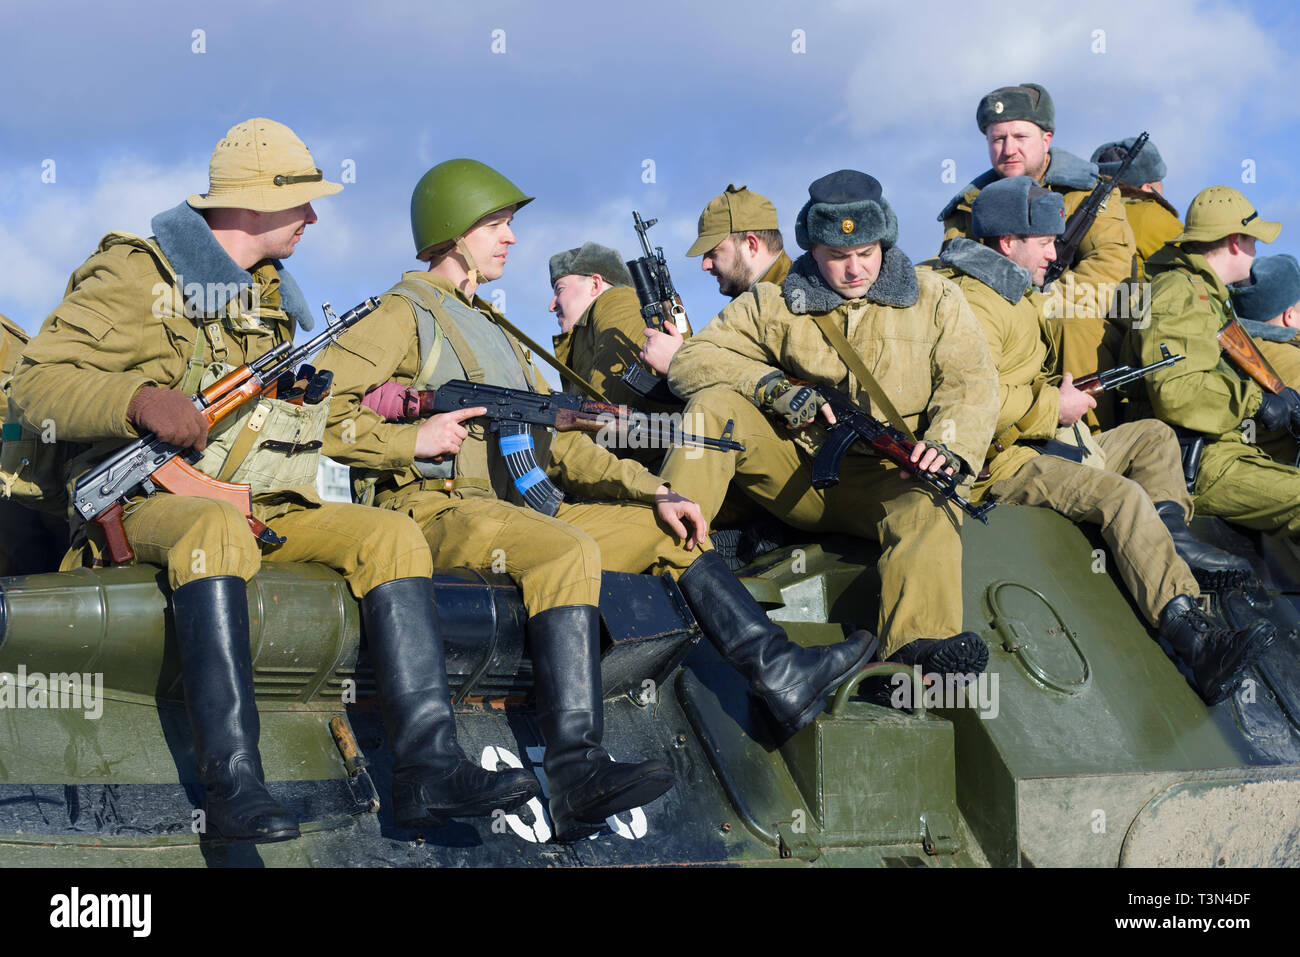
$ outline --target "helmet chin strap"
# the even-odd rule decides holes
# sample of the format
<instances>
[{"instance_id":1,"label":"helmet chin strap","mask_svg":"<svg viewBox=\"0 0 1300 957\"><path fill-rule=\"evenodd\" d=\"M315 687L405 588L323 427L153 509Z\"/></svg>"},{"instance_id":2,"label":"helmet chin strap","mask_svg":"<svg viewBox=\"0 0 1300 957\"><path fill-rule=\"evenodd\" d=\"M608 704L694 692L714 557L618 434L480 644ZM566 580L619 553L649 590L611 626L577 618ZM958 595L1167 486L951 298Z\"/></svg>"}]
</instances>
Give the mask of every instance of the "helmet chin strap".
<instances>
[{"instance_id":1,"label":"helmet chin strap","mask_svg":"<svg viewBox=\"0 0 1300 957\"><path fill-rule=\"evenodd\" d=\"M470 252L462 237L455 240L455 249L462 255L475 282L476 286L481 285L487 282L487 278L478 266L476 261Z\"/></svg>"}]
</instances>

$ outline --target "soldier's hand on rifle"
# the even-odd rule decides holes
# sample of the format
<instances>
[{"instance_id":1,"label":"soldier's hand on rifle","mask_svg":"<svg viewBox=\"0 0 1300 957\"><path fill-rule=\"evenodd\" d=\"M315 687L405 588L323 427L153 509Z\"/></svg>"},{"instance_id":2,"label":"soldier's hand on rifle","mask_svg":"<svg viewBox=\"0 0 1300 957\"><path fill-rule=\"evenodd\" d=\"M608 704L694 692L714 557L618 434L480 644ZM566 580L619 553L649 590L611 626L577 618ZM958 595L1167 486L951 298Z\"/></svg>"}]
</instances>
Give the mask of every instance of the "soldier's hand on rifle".
<instances>
[{"instance_id":1,"label":"soldier's hand on rifle","mask_svg":"<svg viewBox=\"0 0 1300 957\"><path fill-rule=\"evenodd\" d=\"M208 424L189 396L175 390L144 385L132 398L127 409L127 421L139 431L150 431L165 443L182 448L191 447L200 452L206 447Z\"/></svg>"},{"instance_id":2,"label":"soldier's hand on rifle","mask_svg":"<svg viewBox=\"0 0 1300 957\"><path fill-rule=\"evenodd\" d=\"M948 475L954 474L954 465L944 465L948 460L948 453L939 446L935 445L929 447L922 441L918 441L912 451L910 461L918 467L912 471L937 472L942 469ZM903 474L909 477L914 473L904 470Z\"/></svg>"},{"instance_id":3,"label":"soldier's hand on rifle","mask_svg":"<svg viewBox=\"0 0 1300 957\"><path fill-rule=\"evenodd\" d=\"M1064 426L1072 425L1084 416L1088 410L1096 408L1096 400L1090 395L1077 389L1073 385L1073 376L1069 373L1064 373L1059 389L1060 398L1059 423Z\"/></svg>"},{"instance_id":4,"label":"soldier's hand on rifle","mask_svg":"<svg viewBox=\"0 0 1300 957\"><path fill-rule=\"evenodd\" d=\"M1265 392L1257 415L1260 425L1268 431L1286 429L1294 435L1300 434L1300 395L1294 389L1285 388L1277 395Z\"/></svg>"},{"instance_id":5,"label":"soldier's hand on rifle","mask_svg":"<svg viewBox=\"0 0 1300 957\"><path fill-rule=\"evenodd\" d=\"M835 416L821 394L812 385L797 385L784 378L774 379L765 387L762 398L763 407L782 419L790 429L802 429L811 423L820 410L828 424L835 424Z\"/></svg>"},{"instance_id":6,"label":"soldier's hand on rifle","mask_svg":"<svg viewBox=\"0 0 1300 957\"><path fill-rule=\"evenodd\" d=\"M468 434L468 430L461 423L466 420L487 414L486 407L473 407L432 415L421 424L418 430L414 457L439 460L443 457L457 455L462 443Z\"/></svg>"},{"instance_id":7,"label":"soldier's hand on rifle","mask_svg":"<svg viewBox=\"0 0 1300 957\"><path fill-rule=\"evenodd\" d=\"M673 358L684 341L684 337L679 333L674 323L665 320L664 332L648 327L644 331L647 340L639 354L640 360L660 375L666 374Z\"/></svg>"},{"instance_id":8,"label":"soldier's hand on rifle","mask_svg":"<svg viewBox=\"0 0 1300 957\"><path fill-rule=\"evenodd\" d=\"M661 520L673 533L677 538L686 540L686 549L692 549L707 537L708 528L700 507L693 501L684 497L673 491L666 485L661 485L656 492L656 512ZM693 526L689 536L684 522Z\"/></svg>"}]
</instances>

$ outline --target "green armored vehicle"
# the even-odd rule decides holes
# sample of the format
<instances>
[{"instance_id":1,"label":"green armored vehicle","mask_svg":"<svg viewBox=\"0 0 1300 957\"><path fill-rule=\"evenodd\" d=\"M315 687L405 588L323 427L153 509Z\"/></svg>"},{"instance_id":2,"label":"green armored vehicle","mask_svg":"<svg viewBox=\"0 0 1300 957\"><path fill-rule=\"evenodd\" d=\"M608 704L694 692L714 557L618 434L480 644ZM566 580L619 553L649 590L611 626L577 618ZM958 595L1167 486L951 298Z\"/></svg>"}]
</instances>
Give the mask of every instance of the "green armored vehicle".
<instances>
[{"instance_id":1,"label":"green armored vehicle","mask_svg":"<svg viewBox=\"0 0 1300 957\"><path fill-rule=\"evenodd\" d=\"M1106 566L1104 549L1076 526L1047 510L1002 507L986 527L969 522L963 531L965 626L982 634L992 651L988 672L967 690L923 685L902 666L877 664L840 689L821 718L779 746L739 675L715 657L670 578L606 574L602 587L607 749L617 758L668 755L678 786L651 805L609 820L606 831L572 845L555 844L541 799L515 812L418 833L394 828L387 804L391 771L360 632L359 610L339 575L320 566L267 564L248 590L262 753L270 791L304 821L302 838L277 845L215 844L199 839L195 821L202 801L183 704L163 572L146 565L0 578L0 865L533 865L798 864L902 867L1300 864L1300 669L1295 560L1283 545L1236 538L1222 523L1199 521L1198 531L1253 559L1266 589L1254 595L1282 634L1236 696L1208 710L1149 632ZM522 603L509 578L453 569L434 576L461 743L486 766L541 767L541 742L532 714ZM858 540L784 531L788 545L742 540L743 582L795 639L809 645L839 641L847 628L874 622L878 588L875 547Z\"/></svg>"}]
</instances>

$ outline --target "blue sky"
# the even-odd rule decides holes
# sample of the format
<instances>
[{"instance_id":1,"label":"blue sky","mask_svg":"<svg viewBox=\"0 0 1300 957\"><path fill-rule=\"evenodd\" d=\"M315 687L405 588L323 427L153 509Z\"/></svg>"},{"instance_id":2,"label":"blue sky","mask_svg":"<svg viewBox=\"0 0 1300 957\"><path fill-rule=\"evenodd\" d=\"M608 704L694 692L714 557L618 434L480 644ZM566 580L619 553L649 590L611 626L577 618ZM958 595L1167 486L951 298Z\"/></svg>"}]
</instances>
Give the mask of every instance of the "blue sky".
<instances>
[{"instance_id":1,"label":"blue sky","mask_svg":"<svg viewBox=\"0 0 1300 957\"><path fill-rule=\"evenodd\" d=\"M147 234L151 215L205 188L209 152L229 127L250 116L265 115L294 127L331 180L353 163L356 181L316 206L320 217L288 263L312 303L328 299L339 309L386 289L415 263L409 228L409 193L424 170L445 159L466 155L494 165L538 199L515 219L518 240L498 289L511 319L549 343L547 259L556 251L593 239L634 255L631 210L661 220L650 235L666 250L674 277L697 328L724 304L714 281L684 256L703 205L729 183L746 184L774 199L793 255L793 222L811 179L850 166L877 175L900 220L900 246L917 262L937 252L942 233L934 216L956 189L989 166L973 114L980 95L997 86L1032 80L1048 87L1058 108L1056 146L1087 157L1098 143L1148 129L1170 168L1165 194L1181 211L1201 187L1222 182L1244 190L1264 216L1285 223L1271 252L1300 251L1300 173L1291 170L1300 145L1300 99L1292 93L1300 24L1290 5L1222 2L961 3L750 2L613 4L488 0L474 4L389 2L121 2L93 5L6 1L0 15L6 47L0 138L0 310L33 331L60 299L68 275L112 228ZM1254 168L1254 182L1243 182L1243 163Z\"/></svg>"}]
</instances>

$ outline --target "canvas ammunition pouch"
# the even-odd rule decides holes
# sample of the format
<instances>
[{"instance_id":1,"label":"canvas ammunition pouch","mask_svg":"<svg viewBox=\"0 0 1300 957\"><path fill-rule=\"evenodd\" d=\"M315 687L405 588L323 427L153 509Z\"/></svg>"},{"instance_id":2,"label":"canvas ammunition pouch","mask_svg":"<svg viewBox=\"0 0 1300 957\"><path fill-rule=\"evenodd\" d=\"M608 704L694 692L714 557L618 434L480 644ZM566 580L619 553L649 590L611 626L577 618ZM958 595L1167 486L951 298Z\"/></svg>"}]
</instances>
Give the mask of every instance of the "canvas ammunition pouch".
<instances>
[{"instance_id":1,"label":"canvas ammunition pouch","mask_svg":"<svg viewBox=\"0 0 1300 957\"><path fill-rule=\"evenodd\" d=\"M249 485L253 494L315 486L329 410L328 403L295 405L282 400L262 397L255 403L248 403L235 414L217 425L209 434L207 446L194 468L222 481ZM209 367L198 388L206 388L232 368L221 364Z\"/></svg>"},{"instance_id":2,"label":"canvas ammunition pouch","mask_svg":"<svg viewBox=\"0 0 1300 957\"><path fill-rule=\"evenodd\" d=\"M511 353L477 347L463 330L488 322L478 311L424 281L404 279L388 291L410 303L416 320L420 368L410 387L423 390L446 381L463 378L476 383L490 382L535 391L537 376L530 358L506 331L501 333ZM488 494L516 505L525 504L509 476L496 439L482 420L464 423L471 433L454 459L439 462L417 459L412 463L422 479L422 487L461 495L468 493ZM362 504L373 504L381 477L370 470L352 469L353 500ZM550 431L540 427L531 428L538 463L544 470L549 462Z\"/></svg>"}]
</instances>

